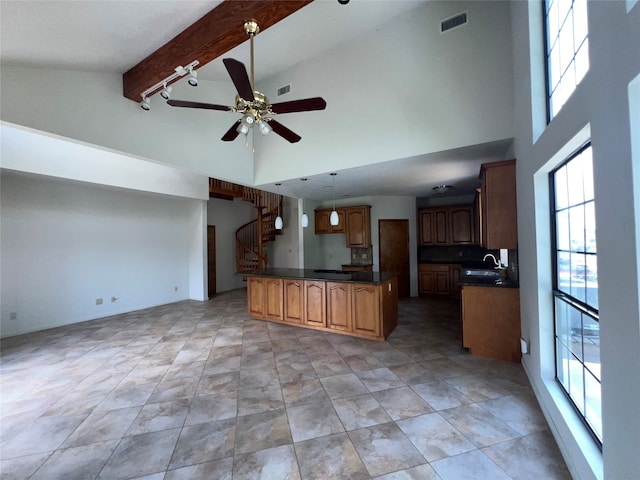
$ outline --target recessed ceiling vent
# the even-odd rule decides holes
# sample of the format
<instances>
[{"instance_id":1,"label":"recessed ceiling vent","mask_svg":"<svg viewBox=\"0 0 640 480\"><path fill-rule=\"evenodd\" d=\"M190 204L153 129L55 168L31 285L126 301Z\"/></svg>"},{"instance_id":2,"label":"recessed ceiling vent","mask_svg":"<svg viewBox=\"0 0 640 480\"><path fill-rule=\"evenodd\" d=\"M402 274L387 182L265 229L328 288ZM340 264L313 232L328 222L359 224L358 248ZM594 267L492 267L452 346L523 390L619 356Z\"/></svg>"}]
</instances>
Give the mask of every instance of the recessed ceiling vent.
<instances>
[{"instance_id":1,"label":"recessed ceiling vent","mask_svg":"<svg viewBox=\"0 0 640 480\"><path fill-rule=\"evenodd\" d=\"M467 23L467 13L466 11L453 16L448 18L441 21L441 33L443 33L454 28L458 27Z\"/></svg>"},{"instance_id":2,"label":"recessed ceiling vent","mask_svg":"<svg viewBox=\"0 0 640 480\"><path fill-rule=\"evenodd\" d=\"M281 96L290 93L291 89L291 84L287 84L277 89L277 96Z\"/></svg>"}]
</instances>

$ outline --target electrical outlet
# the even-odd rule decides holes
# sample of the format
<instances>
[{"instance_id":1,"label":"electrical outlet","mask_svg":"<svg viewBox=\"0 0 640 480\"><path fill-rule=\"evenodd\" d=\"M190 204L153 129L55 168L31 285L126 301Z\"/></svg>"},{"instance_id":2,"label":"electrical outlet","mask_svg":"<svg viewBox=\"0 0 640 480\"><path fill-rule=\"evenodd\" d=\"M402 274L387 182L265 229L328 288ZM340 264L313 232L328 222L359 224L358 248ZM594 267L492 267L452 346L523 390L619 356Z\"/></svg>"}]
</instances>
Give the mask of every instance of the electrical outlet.
<instances>
[{"instance_id":1,"label":"electrical outlet","mask_svg":"<svg viewBox=\"0 0 640 480\"><path fill-rule=\"evenodd\" d=\"M522 354L526 354L529 353L527 341L525 339L521 338L520 340L521 348L521 352Z\"/></svg>"},{"instance_id":2,"label":"electrical outlet","mask_svg":"<svg viewBox=\"0 0 640 480\"><path fill-rule=\"evenodd\" d=\"M368 255L365 253L363 253L362 256L363 259L367 259Z\"/></svg>"},{"instance_id":3,"label":"electrical outlet","mask_svg":"<svg viewBox=\"0 0 640 480\"><path fill-rule=\"evenodd\" d=\"M97 298L96 301L96 305L102 305L103 303L103 298Z\"/></svg>"},{"instance_id":4,"label":"electrical outlet","mask_svg":"<svg viewBox=\"0 0 640 480\"><path fill-rule=\"evenodd\" d=\"M17 316L17 312L10 312L9 315L9 319L12 320L16 320L18 315Z\"/></svg>"}]
</instances>

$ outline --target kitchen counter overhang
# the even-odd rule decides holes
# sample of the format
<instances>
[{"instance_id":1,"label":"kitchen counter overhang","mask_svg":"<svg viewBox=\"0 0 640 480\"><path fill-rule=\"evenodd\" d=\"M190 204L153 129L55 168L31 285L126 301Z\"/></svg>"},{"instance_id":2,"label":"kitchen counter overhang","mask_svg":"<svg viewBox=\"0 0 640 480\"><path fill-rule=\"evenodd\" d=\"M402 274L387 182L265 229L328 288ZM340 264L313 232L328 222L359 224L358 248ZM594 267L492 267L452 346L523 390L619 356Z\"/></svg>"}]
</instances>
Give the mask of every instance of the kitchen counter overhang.
<instances>
[{"instance_id":1,"label":"kitchen counter overhang","mask_svg":"<svg viewBox=\"0 0 640 480\"><path fill-rule=\"evenodd\" d=\"M248 313L252 318L382 341L387 338L397 324L398 299L397 294L397 277L396 273L322 271L305 269L270 268L246 274L247 281Z\"/></svg>"}]
</instances>

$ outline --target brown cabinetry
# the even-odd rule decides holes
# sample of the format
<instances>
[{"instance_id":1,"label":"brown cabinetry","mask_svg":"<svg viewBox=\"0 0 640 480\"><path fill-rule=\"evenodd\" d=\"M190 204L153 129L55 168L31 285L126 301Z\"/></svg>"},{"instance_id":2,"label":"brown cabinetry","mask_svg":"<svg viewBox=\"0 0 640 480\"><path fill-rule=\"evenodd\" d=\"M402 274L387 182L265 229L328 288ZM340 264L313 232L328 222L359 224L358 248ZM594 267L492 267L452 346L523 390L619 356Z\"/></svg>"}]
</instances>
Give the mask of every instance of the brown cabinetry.
<instances>
[{"instance_id":1,"label":"brown cabinetry","mask_svg":"<svg viewBox=\"0 0 640 480\"><path fill-rule=\"evenodd\" d=\"M248 283L249 315L268 320L283 320L283 280L274 278L260 278L250 277Z\"/></svg>"},{"instance_id":2,"label":"brown cabinetry","mask_svg":"<svg viewBox=\"0 0 640 480\"><path fill-rule=\"evenodd\" d=\"M371 247L371 235L370 206L357 206L355 207L346 207L346 241L347 247Z\"/></svg>"},{"instance_id":3,"label":"brown cabinetry","mask_svg":"<svg viewBox=\"0 0 640 480\"><path fill-rule=\"evenodd\" d=\"M484 287L476 286L463 286L462 294L463 346L469 349L471 354L507 361L520 362L521 357L520 346L520 318L519 289L515 288Z\"/></svg>"},{"instance_id":4,"label":"brown cabinetry","mask_svg":"<svg viewBox=\"0 0 640 480\"><path fill-rule=\"evenodd\" d=\"M376 337L380 335L380 287L366 284L355 284L353 287L353 317L354 331L362 334Z\"/></svg>"},{"instance_id":5,"label":"brown cabinetry","mask_svg":"<svg viewBox=\"0 0 640 480\"><path fill-rule=\"evenodd\" d=\"M306 280L304 283L304 323L308 325L324 327L326 324L326 295L325 290L326 282L322 281L312 281Z\"/></svg>"},{"instance_id":6,"label":"brown cabinetry","mask_svg":"<svg viewBox=\"0 0 640 480\"><path fill-rule=\"evenodd\" d=\"M316 209L314 213L315 221L315 234L345 233L346 229L346 225L345 208L336 208L339 220L338 225L332 226L330 223L330 216L333 209L329 208L327 209Z\"/></svg>"},{"instance_id":7,"label":"brown cabinetry","mask_svg":"<svg viewBox=\"0 0 640 480\"><path fill-rule=\"evenodd\" d=\"M303 280L296 280L284 279L284 320L287 322L301 324L304 320L304 299Z\"/></svg>"},{"instance_id":8,"label":"brown cabinetry","mask_svg":"<svg viewBox=\"0 0 640 480\"><path fill-rule=\"evenodd\" d=\"M352 284L333 282L327 282L326 286L327 296L327 327L337 330L348 331L352 331L352 304L353 288Z\"/></svg>"},{"instance_id":9,"label":"brown cabinetry","mask_svg":"<svg viewBox=\"0 0 640 480\"><path fill-rule=\"evenodd\" d=\"M333 209L329 208L315 209L315 234L346 233L346 247L371 247L371 228L370 211L371 207L367 205L354 206L335 208L339 218L339 222L337 226L330 226L330 216Z\"/></svg>"},{"instance_id":10,"label":"brown cabinetry","mask_svg":"<svg viewBox=\"0 0 640 480\"><path fill-rule=\"evenodd\" d=\"M495 162L482 165L480 175L481 181L480 202L481 235L480 242L482 246L488 249L517 249L517 217L516 194L516 180L515 159L506 161Z\"/></svg>"},{"instance_id":11,"label":"brown cabinetry","mask_svg":"<svg viewBox=\"0 0 640 480\"><path fill-rule=\"evenodd\" d=\"M357 265L351 264L345 265L344 263L341 267L342 271L347 272L371 272L372 270L372 265Z\"/></svg>"},{"instance_id":12,"label":"brown cabinetry","mask_svg":"<svg viewBox=\"0 0 640 480\"><path fill-rule=\"evenodd\" d=\"M418 268L418 287L420 295L430 295L453 296L455 297L460 295L460 288L458 284L460 273L460 266L453 264L420 264Z\"/></svg>"},{"instance_id":13,"label":"brown cabinetry","mask_svg":"<svg viewBox=\"0 0 640 480\"><path fill-rule=\"evenodd\" d=\"M316 280L306 280L290 278L248 277L248 313L253 318L273 321L331 332L378 340L383 340L393 331L397 324L397 278L393 277L380 284L358 283Z\"/></svg>"},{"instance_id":14,"label":"brown cabinetry","mask_svg":"<svg viewBox=\"0 0 640 480\"><path fill-rule=\"evenodd\" d=\"M428 208L419 210L419 219L420 245L440 246L469 244L474 244L476 238L474 224L474 210L472 205L463 205L459 206L452 206Z\"/></svg>"}]
</instances>

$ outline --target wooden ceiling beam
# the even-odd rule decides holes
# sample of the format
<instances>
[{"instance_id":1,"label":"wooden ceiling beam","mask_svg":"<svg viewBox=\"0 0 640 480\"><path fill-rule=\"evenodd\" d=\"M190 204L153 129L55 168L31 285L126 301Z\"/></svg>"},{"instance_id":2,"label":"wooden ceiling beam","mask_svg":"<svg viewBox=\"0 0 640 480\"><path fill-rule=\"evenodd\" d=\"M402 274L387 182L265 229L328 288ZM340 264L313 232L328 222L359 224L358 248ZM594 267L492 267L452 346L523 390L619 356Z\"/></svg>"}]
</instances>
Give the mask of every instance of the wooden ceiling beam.
<instances>
[{"instance_id":1,"label":"wooden ceiling beam","mask_svg":"<svg viewBox=\"0 0 640 480\"><path fill-rule=\"evenodd\" d=\"M184 66L195 60L200 62L199 68L244 42L248 39L243 27L245 21L252 19L257 21L261 32L308 4L314 0L226 0L211 11L128 71L123 74L123 95L128 98L137 102L141 101L141 93L164 79L173 73L178 65Z\"/></svg>"}]
</instances>

